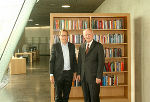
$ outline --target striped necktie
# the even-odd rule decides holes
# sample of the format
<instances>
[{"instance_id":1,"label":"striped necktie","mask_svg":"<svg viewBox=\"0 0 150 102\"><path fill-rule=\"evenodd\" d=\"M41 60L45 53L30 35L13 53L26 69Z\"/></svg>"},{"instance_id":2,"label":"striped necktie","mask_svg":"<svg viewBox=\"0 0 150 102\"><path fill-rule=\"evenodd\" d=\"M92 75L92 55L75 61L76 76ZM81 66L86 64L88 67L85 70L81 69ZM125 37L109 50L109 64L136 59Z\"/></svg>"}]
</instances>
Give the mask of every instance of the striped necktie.
<instances>
[{"instance_id":1,"label":"striped necktie","mask_svg":"<svg viewBox=\"0 0 150 102\"><path fill-rule=\"evenodd\" d=\"M89 44L87 44L86 53L87 55L89 48Z\"/></svg>"}]
</instances>

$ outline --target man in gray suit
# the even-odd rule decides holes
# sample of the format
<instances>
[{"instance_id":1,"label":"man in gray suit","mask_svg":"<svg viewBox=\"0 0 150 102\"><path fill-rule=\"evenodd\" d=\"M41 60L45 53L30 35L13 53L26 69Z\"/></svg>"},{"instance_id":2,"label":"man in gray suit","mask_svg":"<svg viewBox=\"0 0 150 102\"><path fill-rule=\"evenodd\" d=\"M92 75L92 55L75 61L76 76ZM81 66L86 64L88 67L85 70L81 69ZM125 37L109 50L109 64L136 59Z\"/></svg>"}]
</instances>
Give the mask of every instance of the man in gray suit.
<instances>
[{"instance_id":1,"label":"man in gray suit","mask_svg":"<svg viewBox=\"0 0 150 102\"><path fill-rule=\"evenodd\" d=\"M76 69L77 65L75 52L75 48L74 44L68 42L68 32L64 30L62 30L59 35L60 41L59 43L53 44L53 45L51 49L50 64L50 79L51 83L54 83L55 89L55 102L68 102L70 91L71 90L73 75L75 80L76 78Z\"/></svg>"},{"instance_id":2,"label":"man in gray suit","mask_svg":"<svg viewBox=\"0 0 150 102\"><path fill-rule=\"evenodd\" d=\"M104 52L102 44L99 43L92 39L94 35L91 29L87 29L83 31L83 35L86 41L86 42L81 45L79 49L78 62L78 68L77 75L78 73L77 80L80 80L81 77L81 80L82 88L84 96L84 101L87 102L100 102L99 96L100 90L100 83L102 79L104 66L104 60L105 62L104 56Z\"/></svg>"}]
</instances>

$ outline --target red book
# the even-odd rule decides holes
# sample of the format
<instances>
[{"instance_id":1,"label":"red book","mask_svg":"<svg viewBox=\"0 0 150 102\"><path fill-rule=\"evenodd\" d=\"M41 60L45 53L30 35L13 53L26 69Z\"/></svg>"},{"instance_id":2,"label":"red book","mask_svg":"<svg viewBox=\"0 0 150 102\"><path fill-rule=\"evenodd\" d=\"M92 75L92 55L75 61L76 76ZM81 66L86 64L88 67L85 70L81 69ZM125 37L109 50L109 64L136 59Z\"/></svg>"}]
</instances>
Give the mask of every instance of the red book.
<instances>
[{"instance_id":1,"label":"red book","mask_svg":"<svg viewBox=\"0 0 150 102\"><path fill-rule=\"evenodd\" d=\"M121 71L124 71L124 62L121 62Z\"/></svg>"},{"instance_id":2,"label":"red book","mask_svg":"<svg viewBox=\"0 0 150 102\"><path fill-rule=\"evenodd\" d=\"M104 29L103 26L104 26L103 23L104 21L102 19L102 29Z\"/></svg>"},{"instance_id":3,"label":"red book","mask_svg":"<svg viewBox=\"0 0 150 102\"><path fill-rule=\"evenodd\" d=\"M100 29L102 29L102 21L98 21L100 22Z\"/></svg>"},{"instance_id":4,"label":"red book","mask_svg":"<svg viewBox=\"0 0 150 102\"><path fill-rule=\"evenodd\" d=\"M73 39L72 43L75 43L75 35L71 36L73 37Z\"/></svg>"},{"instance_id":5,"label":"red book","mask_svg":"<svg viewBox=\"0 0 150 102\"><path fill-rule=\"evenodd\" d=\"M111 29L113 29L113 20L111 20Z\"/></svg>"},{"instance_id":6,"label":"red book","mask_svg":"<svg viewBox=\"0 0 150 102\"><path fill-rule=\"evenodd\" d=\"M109 61L108 64L109 72L111 72L111 66Z\"/></svg>"},{"instance_id":7,"label":"red book","mask_svg":"<svg viewBox=\"0 0 150 102\"><path fill-rule=\"evenodd\" d=\"M105 63L106 72L109 72L108 63Z\"/></svg>"}]
</instances>

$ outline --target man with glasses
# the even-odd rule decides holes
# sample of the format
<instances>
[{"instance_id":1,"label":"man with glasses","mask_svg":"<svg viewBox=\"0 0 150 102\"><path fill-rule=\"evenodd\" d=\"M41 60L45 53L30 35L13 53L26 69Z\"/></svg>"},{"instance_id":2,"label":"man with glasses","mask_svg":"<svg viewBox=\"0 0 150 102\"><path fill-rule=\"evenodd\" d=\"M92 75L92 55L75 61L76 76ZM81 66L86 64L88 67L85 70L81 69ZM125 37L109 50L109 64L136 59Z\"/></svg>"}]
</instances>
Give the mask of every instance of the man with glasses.
<instances>
[{"instance_id":1,"label":"man with glasses","mask_svg":"<svg viewBox=\"0 0 150 102\"><path fill-rule=\"evenodd\" d=\"M62 30L59 35L60 41L52 46L51 50L50 63L50 79L51 83L54 83L55 89L55 102L68 102L70 92L72 84L73 77L75 80L76 78L76 70L77 64L75 52L75 47L73 43L68 42L68 32L66 30Z\"/></svg>"},{"instance_id":2,"label":"man with glasses","mask_svg":"<svg viewBox=\"0 0 150 102\"><path fill-rule=\"evenodd\" d=\"M78 62L77 80L80 80L81 77L82 88L84 96L84 102L100 102L99 96L100 90L100 83L103 75L104 63L104 52L102 44L99 43L92 39L94 35L91 29L87 29L83 31L83 37L85 38L86 42L82 44L81 45L79 49Z\"/></svg>"}]
</instances>

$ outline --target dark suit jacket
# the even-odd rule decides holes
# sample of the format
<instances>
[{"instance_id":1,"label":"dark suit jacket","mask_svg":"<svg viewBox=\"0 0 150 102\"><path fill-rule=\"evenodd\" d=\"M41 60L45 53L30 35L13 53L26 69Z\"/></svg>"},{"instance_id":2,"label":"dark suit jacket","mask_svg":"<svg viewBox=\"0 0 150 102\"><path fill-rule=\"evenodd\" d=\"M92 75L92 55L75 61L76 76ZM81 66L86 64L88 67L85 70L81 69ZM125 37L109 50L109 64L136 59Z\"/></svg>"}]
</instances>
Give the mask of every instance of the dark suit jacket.
<instances>
[{"instance_id":1,"label":"dark suit jacket","mask_svg":"<svg viewBox=\"0 0 150 102\"><path fill-rule=\"evenodd\" d=\"M50 74L53 74L54 76L55 81L60 80L61 80L63 72L64 66L64 61L63 54L62 50L61 43L55 43L57 44L53 44L51 51L50 60ZM70 57L70 64L71 70L70 77L68 77L71 81L73 77L73 72L76 72L77 63L76 61L75 48L74 44L68 42L69 53Z\"/></svg>"},{"instance_id":2,"label":"dark suit jacket","mask_svg":"<svg viewBox=\"0 0 150 102\"><path fill-rule=\"evenodd\" d=\"M104 66L105 59L104 58L104 52L102 44L99 43L94 40L93 39L92 45L91 43L90 49L89 49L87 54L85 54L86 46L86 42L81 45L79 49L78 62L78 72L77 74L81 76L81 81L83 80L83 76L85 76L86 80L91 83L92 82L96 82L96 78L102 79Z\"/></svg>"}]
</instances>

